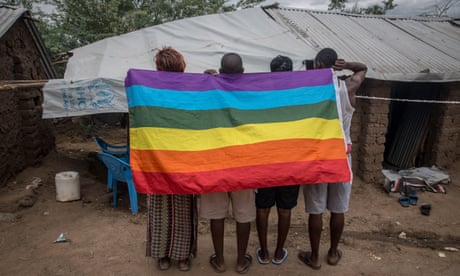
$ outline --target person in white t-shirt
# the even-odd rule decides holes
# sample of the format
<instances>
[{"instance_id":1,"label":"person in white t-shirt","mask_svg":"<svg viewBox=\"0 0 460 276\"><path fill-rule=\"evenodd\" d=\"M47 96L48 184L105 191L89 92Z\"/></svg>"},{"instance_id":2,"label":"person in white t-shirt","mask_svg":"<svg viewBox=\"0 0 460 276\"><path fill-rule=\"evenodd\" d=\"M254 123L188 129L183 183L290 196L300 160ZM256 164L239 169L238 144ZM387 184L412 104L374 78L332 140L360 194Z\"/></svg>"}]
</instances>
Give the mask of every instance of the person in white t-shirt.
<instances>
[{"instance_id":1,"label":"person in white t-shirt","mask_svg":"<svg viewBox=\"0 0 460 276\"><path fill-rule=\"evenodd\" d=\"M327 264L336 266L343 254L338 248L338 244L344 228L344 214L348 211L351 188L351 180L350 182L334 183L311 184L303 185L303 189L305 202L305 211L309 214L308 227L311 251L300 251L297 257L308 266L316 270L321 268L321 264L319 256L319 248L322 229L323 226L322 217L323 212L327 209L331 212L330 221L330 246L327 256ZM353 113L355 109L355 96L356 92L364 80L367 70L366 65L358 62L347 62L342 59L338 59L337 53L332 48L323 48L317 55L315 59L315 69L326 68L332 68L335 70L341 70L346 69L350 70L354 73L343 80L339 79L337 81L339 92L339 99L342 116L342 123L347 147L348 161L351 169L351 143L350 130Z\"/></svg>"}]
</instances>

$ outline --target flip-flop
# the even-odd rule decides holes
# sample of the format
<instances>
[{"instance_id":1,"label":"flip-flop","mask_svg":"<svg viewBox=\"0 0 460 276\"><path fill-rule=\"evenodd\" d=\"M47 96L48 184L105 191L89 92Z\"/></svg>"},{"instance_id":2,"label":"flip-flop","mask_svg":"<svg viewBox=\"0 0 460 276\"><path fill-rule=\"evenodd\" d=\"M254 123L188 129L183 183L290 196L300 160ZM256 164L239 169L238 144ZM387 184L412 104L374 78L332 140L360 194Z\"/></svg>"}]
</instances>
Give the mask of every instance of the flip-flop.
<instances>
[{"instance_id":1,"label":"flip-flop","mask_svg":"<svg viewBox=\"0 0 460 276\"><path fill-rule=\"evenodd\" d=\"M259 264L264 265L268 264L270 263L269 259L268 261L264 261L260 255L261 251L261 248L257 248L256 253L257 259L259 263Z\"/></svg>"},{"instance_id":2,"label":"flip-flop","mask_svg":"<svg viewBox=\"0 0 460 276\"><path fill-rule=\"evenodd\" d=\"M330 261L329 256L329 251L328 254L327 263L332 266L334 266L338 264L342 256L342 252L341 251L337 249L336 254L336 261Z\"/></svg>"},{"instance_id":3,"label":"flip-flop","mask_svg":"<svg viewBox=\"0 0 460 276\"><path fill-rule=\"evenodd\" d=\"M399 204L400 202L401 206L405 207L409 207L410 206L410 202L408 197L404 196L401 196L399 199Z\"/></svg>"},{"instance_id":4,"label":"flip-flop","mask_svg":"<svg viewBox=\"0 0 460 276\"><path fill-rule=\"evenodd\" d=\"M280 264L284 263L288 256L288 251L284 248L282 249L283 255L283 257L278 261L277 261L274 259L271 260L272 263L276 265L282 265Z\"/></svg>"},{"instance_id":5,"label":"flip-flop","mask_svg":"<svg viewBox=\"0 0 460 276\"><path fill-rule=\"evenodd\" d=\"M311 254L311 252L306 252L302 251L298 253L298 259L300 260L306 265L315 270L319 270L321 267L321 265L317 266L313 264L310 258Z\"/></svg>"},{"instance_id":6,"label":"flip-flop","mask_svg":"<svg viewBox=\"0 0 460 276\"><path fill-rule=\"evenodd\" d=\"M418 201L418 196L415 194L410 194L409 197L409 201L411 205L416 205Z\"/></svg>"},{"instance_id":7,"label":"flip-flop","mask_svg":"<svg viewBox=\"0 0 460 276\"><path fill-rule=\"evenodd\" d=\"M248 260L248 265L246 266L241 270L235 270L236 272L240 274L244 274L248 272L250 267L252 263L252 256L250 254L246 253L244 257Z\"/></svg>"},{"instance_id":8,"label":"flip-flop","mask_svg":"<svg viewBox=\"0 0 460 276\"><path fill-rule=\"evenodd\" d=\"M218 273L222 273L226 271L226 268L222 269L217 266L216 261L217 257L215 253L211 255L209 259L209 262L214 271Z\"/></svg>"}]
</instances>

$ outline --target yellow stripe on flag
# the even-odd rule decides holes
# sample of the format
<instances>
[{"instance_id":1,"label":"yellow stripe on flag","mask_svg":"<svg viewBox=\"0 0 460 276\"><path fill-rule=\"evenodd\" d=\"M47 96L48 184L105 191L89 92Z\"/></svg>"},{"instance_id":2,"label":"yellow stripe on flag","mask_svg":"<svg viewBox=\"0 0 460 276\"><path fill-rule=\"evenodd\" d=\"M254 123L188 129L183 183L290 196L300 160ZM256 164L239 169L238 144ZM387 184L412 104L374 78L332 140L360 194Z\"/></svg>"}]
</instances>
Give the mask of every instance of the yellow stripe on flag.
<instances>
[{"instance_id":1,"label":"yellow stripe on flag","mask_svg":"<svg viewBox=\"0 0 460 276\"><path fill-rule=\"evenodd\" d=\"M189 130L169 128L130 128L130 148L140 150L174 150L195 151L212 149L230 146L250 144L278 140L302 138L311 139L318 139L343 138L340 121L337 119L329 120L318 118L307 118L309 119L287 122L259 124L249 124L231 128L218 128L203 130Z\"/></svg>"}]
</instances>

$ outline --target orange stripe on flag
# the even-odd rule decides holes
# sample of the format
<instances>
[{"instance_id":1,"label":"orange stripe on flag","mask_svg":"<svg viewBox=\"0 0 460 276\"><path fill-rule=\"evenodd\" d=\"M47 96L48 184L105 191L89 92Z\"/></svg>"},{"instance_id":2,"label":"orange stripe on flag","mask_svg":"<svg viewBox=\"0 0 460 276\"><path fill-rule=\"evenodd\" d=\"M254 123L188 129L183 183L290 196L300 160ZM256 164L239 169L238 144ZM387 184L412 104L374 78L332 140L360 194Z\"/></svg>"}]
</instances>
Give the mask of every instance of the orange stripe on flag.
<instances>
[{"instance_id":1,"label":"orange stripe on flag","mask_svg":"<svg viewBox=\"0 0 460 276\"><path fill-rule=\"evenodd\" d=\"M130 154L130 163L133 171L156 172L176 173L185 172L200 172L259 165L296 162L319 160L336 160L341 159L346 160L345 147L343 139L328 139L324 140L312 139L290 139L288 140L278 140L238 146L223 147L223 148L199 151L144 150L139 150L131 149Z\"/></svg>"}]
</instances>

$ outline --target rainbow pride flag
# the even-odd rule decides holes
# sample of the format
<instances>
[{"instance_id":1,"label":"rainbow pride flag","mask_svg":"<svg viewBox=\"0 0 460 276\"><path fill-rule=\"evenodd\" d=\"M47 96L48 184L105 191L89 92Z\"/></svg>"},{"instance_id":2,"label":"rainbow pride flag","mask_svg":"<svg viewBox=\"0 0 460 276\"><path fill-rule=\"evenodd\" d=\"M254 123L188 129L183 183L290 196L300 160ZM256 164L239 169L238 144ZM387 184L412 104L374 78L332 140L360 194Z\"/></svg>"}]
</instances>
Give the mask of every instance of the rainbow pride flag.
<instances>
[{"instance_id":1,"label":"rainbow pride flag","mask_svg":"<svg viewBox=\"0 0 460 276\"><path fill-rule=\"evenodd\" d=\"M130 69L125 82L130 118L130 163L137 192L149 194L198 194L287 185L350 181L350 174L342 128L337 107L335 77L330 69L292 72L235 74L214 76L206 74L164 72Z\"/></svg>"}]
</instances>

